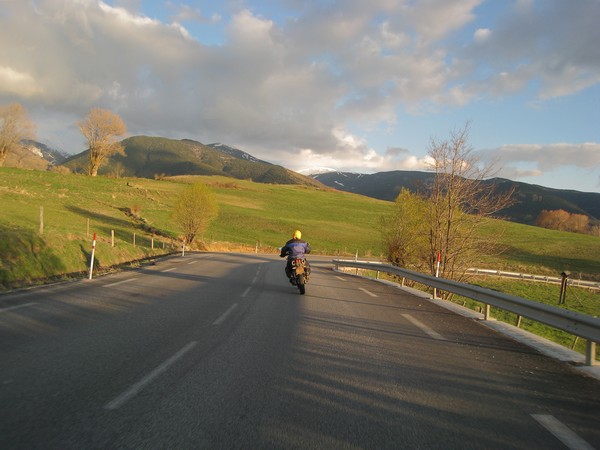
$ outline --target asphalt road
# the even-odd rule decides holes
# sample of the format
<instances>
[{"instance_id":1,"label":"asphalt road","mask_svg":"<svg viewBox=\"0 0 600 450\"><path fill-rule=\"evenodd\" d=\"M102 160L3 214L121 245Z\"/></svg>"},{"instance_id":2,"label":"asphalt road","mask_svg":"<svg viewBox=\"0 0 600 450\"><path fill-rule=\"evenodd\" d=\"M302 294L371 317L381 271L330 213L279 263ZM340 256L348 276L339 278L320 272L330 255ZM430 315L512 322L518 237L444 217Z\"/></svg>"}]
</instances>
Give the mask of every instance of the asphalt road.
<instances>
[{"instance_id":1,"label":"asphalt road","mask_svg":"<svg viewBox=\"0 0 600 450\"><path fill-rule=\"evenodd\" d=\"M459 316L427 300L412 296L394 287L333 272L330 259L311 257L313 272L304 297L284 277L284 262L275 256L202 253L164 259L158 264L109 276L34 289L0 296L0 449L235 448L506 449L600 448L600 382L500 335L472 319Z\"/></svg>"}]
</instances>

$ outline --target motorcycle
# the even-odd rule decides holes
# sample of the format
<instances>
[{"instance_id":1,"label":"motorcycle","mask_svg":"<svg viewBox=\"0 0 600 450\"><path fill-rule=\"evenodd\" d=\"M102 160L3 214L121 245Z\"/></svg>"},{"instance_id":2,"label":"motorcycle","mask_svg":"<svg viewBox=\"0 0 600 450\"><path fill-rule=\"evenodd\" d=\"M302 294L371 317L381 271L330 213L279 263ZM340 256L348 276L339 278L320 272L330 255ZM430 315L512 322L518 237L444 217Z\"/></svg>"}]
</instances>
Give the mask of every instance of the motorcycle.
<instances>
[{"instance_id":1,"label":"motorcycle","mask_svg":"<svg viewBox=\"0 0 600 450\"><path fill-rule=\"evenodd\" d=\"M296 285L301 295L304 295L306 291L306 287L305 286L308 281L310 270L307 263L305 259L298 258L293 260L291 265L292 269L291 274L291 280L292 284Z\"/></svg>"}]
</instances>

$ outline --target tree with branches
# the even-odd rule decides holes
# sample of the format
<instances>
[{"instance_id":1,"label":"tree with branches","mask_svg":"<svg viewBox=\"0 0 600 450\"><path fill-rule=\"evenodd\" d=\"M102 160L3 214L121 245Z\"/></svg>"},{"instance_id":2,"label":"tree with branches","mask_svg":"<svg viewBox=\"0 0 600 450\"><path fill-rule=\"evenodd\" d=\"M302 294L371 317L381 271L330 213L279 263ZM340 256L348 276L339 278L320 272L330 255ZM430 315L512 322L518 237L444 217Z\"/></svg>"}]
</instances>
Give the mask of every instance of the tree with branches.
<instances>
[{"instance_id":1,"label":"tree with branches","mask_svg":"<svg viewBox=\"0 0 600 450\"><path fill-rule=\"evenodd\" d=\"M195 183L184 190L173 206L172 214L172 218L177 226L182 232L186 243L191 244L198 235L206 231L211 222L218 216L218 206L215 194L210 188L202 183Z\"/></svg>"},{"instance_id":2,"label":"tree with branches","mask_svg":"<svg viewBox=\"0 0 600 450\"><path fill-rule=\"evenodd\" d=\"M395 207L391 213L381 218L381 227L387 259L395 265L418 271L429 271L427 252L423 252L428 246L429 227L428 222L428 207L426 199L403 188L395 200Z\"/></svg>"},{"instance_id":3,"label":"tree with branches","mask_svg":"<svg viewBox=\"0 0 600 450\"><path fill-rule=\"evenodd\" d=\"M5 160L9 152L22 145L21 142L26 139L33 139L35 136L35 126L28 116L25 108L20 103L11 103L10 105L0 106L0 167L4 165Z\"/></svg>"},{"instance_id":4,"label":"tree with branches","mask_svg":"<svg viewBox=\"0 0 600 450\"><path fill-rule=\"evenodd\" d=\"M126 125L119 115L107 110L99 108L92 108L86 118L78 123L79 128L81 132L87 140L89 155L87 170L88 175L93 176L97 176L100 167L105 159L115 154L124 154L124 149L117 140L119 137L124 135L127 131Z\"/></svg>"},{"instance_id":5,"label":"tree with branches","mask_svg":"<svg viewBox=\"0 0 600 450\"><path fill-rule=\"evenodd\" d=\"M438 251L441 255L440 268L440 276L451 279L459 280L463 278L469 266L475 262L478 254L491 252L498 245L494 237L482 238L479 230L495 215L513 203L513 189L501 191L490 187L489 183L483 182L495 174L493 163L486 165L475 155L468 142L468 123L461 131L451 133L450 138L444 141L432 140L428 154L430 161L430 168L435 174L433 182L425 196L414 194L401 194L397 200L397 220L393 221L388 220L388 226L383 230L387 238L388 255L400 254L405 256L402 264L425 268L432 274L436 273ZM405 216L407 212L416 216L419 220L408 220ZM401 243L402 248L390 248L389 242ZM390 236L410 236L410 240L406 238L394 241Z\"/></svg>"}]
</instances>

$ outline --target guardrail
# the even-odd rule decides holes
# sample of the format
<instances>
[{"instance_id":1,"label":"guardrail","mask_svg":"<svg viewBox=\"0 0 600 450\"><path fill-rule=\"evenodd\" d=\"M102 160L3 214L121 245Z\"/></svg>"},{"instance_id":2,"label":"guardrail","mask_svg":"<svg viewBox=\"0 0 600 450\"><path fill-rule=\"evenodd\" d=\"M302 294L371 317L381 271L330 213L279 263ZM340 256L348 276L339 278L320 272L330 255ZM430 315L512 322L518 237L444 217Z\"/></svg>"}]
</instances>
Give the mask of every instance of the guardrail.
<instances>
[{"instance_id":1,"label":"guardrail","mask_svg":"<svg viewBox=\"0 0 600 450\"><path fill-rule=\"evenodd\" d=\"M428 275L394 266L377 262L349 260L333 260L333 264L337 267L349 267L387 273L410 279L421 284L476 300L486 305L484 317L488 321L490 317L490 305L545 324L572 334L587 340L586 349L586 365L591 366L596 364L596 344L600 342L600 319L591 316L536 302L484 288Z\"/></svg>"},{"instance_id":2,"label":"guardrail","mask_svg":"<svg viewBox=\"0 0 600 450\"><path fill-rule=\"evenodd\" d=\"M485 275L502 277L507 278L520 279L548 283L561 284L563 278L549 276L528 274L508 272L497 270L470 268L466 272L477 275ZM567 286L574 286L593 289L600 289L600 283L598 282L589 281L567 278Z\"/></svg>"}]
</instances>

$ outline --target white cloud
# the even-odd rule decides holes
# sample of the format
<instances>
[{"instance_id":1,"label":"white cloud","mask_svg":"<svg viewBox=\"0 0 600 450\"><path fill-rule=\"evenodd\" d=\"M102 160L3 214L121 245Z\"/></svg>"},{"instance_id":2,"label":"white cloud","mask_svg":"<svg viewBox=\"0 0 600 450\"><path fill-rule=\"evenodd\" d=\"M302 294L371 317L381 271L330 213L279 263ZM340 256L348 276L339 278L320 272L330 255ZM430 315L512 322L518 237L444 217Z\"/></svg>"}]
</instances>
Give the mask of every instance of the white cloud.
<instances>
[{"instance_id":1,"label":"white cloud","mask_svg":"<svg viewBox=\"0 0 600 450\"><path fill-rule=\"evenodd\" d=\"M269 161L289 164L300 152L320 166L361 168L365 171L426 168L424 157L409 152L397 154L373 147L364 136L376 129L398 130L404 114L451 113L489 97L515 96L537 86L538 105L543 108L544 100L579 92L600 83L600 28L596 23L600 10L598 1L581 0L577 2L520 0L497 8L505 14L480 21L478 15L491 6L481 0L351 0L326 2L277 2L283 13L271 16L248 2L234 2L221 10L215 5L210 18L192 2L167 1L167 18L145 15L141 0L124 0L108 3L95 0L0 1L0 104L20 100L40 123L38 128L54 136L73 136L50 128L60 126L55 118L61 118L65 130L96 106L110 108L122 116L132 133L223 142L239 147ZM203 45L184 27L201 26L210 31L217 21L221 33L218 45ZM533 148L519 147L523 155L529 154L537 171L549 170ZM83 150L81 140L66 142L58 144L71 153ZM547 153L559 154L552 146L543 146ZM405 146L401 136L389 141ZM573 164L567 159L558 159L556 164ZM503 155L512 156L511 148L505 146ZM579 156L591 157L581 147ZM421 134L430 135L433 131L422 129Z\"/></svg>"},{"instance_id":2,"label":"white cloud","mask_svg":"<svg viewBox=\"0 0 600 450\"><path fill-rule=\"evenodd\" d=\"M479 44L483 43L490 39L491 35L491 30L487 28L480 28L475 31L474 37L474 41Z\"/></svg>"},{"instance_id":3,"label":"white cloud","mask_svg":"<svg viewBox=\"0 0 600 450\"><path fill-rule=\"evenodd\" d=\"M485 93L491 86L491 93L495 95L512 94L532 83L539 84L538 97L543 100L570 95L600 83L600 48L597 44L600 40L600 29L597 25L597 19L600 15L600 2L593 0L583 0L575 3L556 0L535 3L529 0L521 0L515 4L516 14L508 13L494 25L493 30L476 31L473 46L469 47L464 57L476 60L480 68L487 67L487 71L492 74L479 84L478 89ZM501 77L495 76L501 72Z\"/></svg>"},{"instance_id":4,"label":"white cloud","mask_svg":"<svg viewBox=\"0 0 600 450\"><path fill-rule=\"evenodd\" d=\"M33 77L28 73L20 72L10 67L0 66L0 94L10 94L20 96L27 98L41 93L42 89Z\"/></svg>"},{"instance_id":5,"label":"white cloud","mask_svg":"<svg viewBox=\"0 0 600 450\"><path fill-rule=\"evenodd\" d=\"M547 145L533 144L519 144L507 145L494 149L483 150L479 153L484 161L496 161L496 165L500 170L500 175L509 178L521 178L527 176L539 176L550 173L562 168L571 167L587 170L594 170L600 167L600 143L592 143L572 144L568 143L556 143ZM525 170L518 167L528 166L531 168Z\"/></svg>"}]
</instances>

